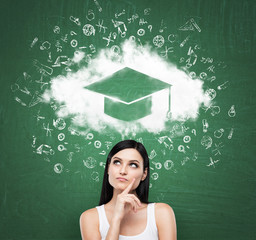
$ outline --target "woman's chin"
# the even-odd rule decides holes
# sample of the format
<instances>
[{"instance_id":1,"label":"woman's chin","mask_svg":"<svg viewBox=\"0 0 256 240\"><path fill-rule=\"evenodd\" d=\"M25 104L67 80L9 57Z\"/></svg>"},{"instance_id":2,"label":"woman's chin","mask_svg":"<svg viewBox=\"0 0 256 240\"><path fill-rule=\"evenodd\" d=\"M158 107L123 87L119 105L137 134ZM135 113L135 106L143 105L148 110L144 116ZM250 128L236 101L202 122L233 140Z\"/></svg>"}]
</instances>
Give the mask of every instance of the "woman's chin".
<instances>
[{"instance_id":1,"label":"woman's chin","mask_svg":"<svg viewBox=\"0 0 256 240\"><path fill-rule=\"evenodd\" d=\"M116 183L112 185L115 190L124 191L128 185L128 184L124 182L119 182L121 183Z\"/></svg>"},{"instance_id":2,"label":"woman's chin","mask_svg":"<svg viewBox=\"0 0 256 240\"><path fill-rule=\"evenodd\" d=\"M119 189L124 190L128 185L128 184L124 182L119 182L121 183L118 183L115 185L117 189Z\"/></svg>"}]
</instances>

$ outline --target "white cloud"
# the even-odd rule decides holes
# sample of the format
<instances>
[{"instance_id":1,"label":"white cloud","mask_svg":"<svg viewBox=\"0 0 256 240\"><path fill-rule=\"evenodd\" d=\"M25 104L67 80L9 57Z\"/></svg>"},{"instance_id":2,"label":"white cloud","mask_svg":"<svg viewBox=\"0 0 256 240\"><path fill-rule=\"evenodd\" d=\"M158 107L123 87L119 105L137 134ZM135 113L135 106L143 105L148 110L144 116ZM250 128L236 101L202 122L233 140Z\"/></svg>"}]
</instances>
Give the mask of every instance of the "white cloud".
<instances>
[{"instance_id":1,"label":"white cloud","mask_svg":"<svg viewBox=\"0 0 256 240\"><path fill-rule=\"evenodd\" d=\"M164 130L166 121L182 120L186 118L196 119L198 110L202 104L207 105L210 103L210 98L203 92L203 82L199 79L192 79L184 72L172 64L167 62L148 46L139 46L130 40L126 40L121 47L121 55L117 56L111 49L105 49L101 50L97 57L86 67L84 67L74 73L70 72L65 76L58 76L52 79L50 89L46 91L43 95L45 101L49 102L51 98L60 103L65 105L65 108L56 112L59 117L72 117L74 126L87 126L92 129L98 131L102 131L106 126L113 128L122 133L128 130L137 132L146 129L149 131L156 132ZM152 96L153 101L152 114L136 121L130 122L121 121L104 114L104 97L83 88L93 82L98 81L104 77L110 75L126 66L172 85L171 90L171 119L166 119L168 108L169 97L167 89L160 91ZM83 53L75 55L72 61L81 63L81 61L84 57Z\"/></svg>"}]
</instances>

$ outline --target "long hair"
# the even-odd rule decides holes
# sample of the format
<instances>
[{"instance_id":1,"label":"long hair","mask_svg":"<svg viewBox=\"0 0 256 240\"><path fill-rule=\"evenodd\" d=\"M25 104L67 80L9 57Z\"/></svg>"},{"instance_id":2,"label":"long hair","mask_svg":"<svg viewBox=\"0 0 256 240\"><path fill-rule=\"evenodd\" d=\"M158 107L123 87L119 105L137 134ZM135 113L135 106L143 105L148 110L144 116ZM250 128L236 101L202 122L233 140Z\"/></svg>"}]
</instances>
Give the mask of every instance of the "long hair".
<instances>
[{"instance_id":1,"label":"long hair","mask_svg":"<svg viewBox=\"0 0 256 240\"><path fill-rule=\"evenodd\" d=\"M142 181L140 183L136 190L137 195L141 202L146 203L148 203L149 183L149 175L150 177L149 170L149 160L147 152L144 146L140 143L133 140L123 140L125 141L118 142L111 150L108 155L105 167L100 200L99 205L105 204L107 203L112 199L113 195L113 188L110 184L108 178L108 171L109 165L113 156L120 151L127 148L131 148L135 149L139 152L143 159L143 170L144 172L147 167L147 174L146 178Z\"/></svg>"}]
</instances>

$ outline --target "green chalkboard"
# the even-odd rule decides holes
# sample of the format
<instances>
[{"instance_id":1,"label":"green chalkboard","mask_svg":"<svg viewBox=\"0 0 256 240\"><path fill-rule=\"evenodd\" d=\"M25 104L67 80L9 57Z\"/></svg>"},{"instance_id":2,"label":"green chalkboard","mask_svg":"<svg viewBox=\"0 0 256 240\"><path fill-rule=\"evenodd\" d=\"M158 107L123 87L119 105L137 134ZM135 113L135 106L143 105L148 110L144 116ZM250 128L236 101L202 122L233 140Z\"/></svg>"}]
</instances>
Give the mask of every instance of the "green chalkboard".
<instances>
[{"instance_id":1,"label":"green chalkboard","mask_svg":"<svg viewBox=\"0 0 256 240\"><path fill-rule=\"evenodd\" d=\"M134 139L144 143L150 157L150 201L169 203L176 215L178 239L236 240L245 239L255 239L256 198L255 181L255 145L256 131L255 70L256 6L255 1L245 1L161 0L157 1L87 0L80 1L50 0L39 1L25 0L2 0L0 4L1 14L1 30L0 157L0 239L80 239L79 219L81 212L98 205L105 162L110 148L123 139Z\"/></svg>"}]
</instances>

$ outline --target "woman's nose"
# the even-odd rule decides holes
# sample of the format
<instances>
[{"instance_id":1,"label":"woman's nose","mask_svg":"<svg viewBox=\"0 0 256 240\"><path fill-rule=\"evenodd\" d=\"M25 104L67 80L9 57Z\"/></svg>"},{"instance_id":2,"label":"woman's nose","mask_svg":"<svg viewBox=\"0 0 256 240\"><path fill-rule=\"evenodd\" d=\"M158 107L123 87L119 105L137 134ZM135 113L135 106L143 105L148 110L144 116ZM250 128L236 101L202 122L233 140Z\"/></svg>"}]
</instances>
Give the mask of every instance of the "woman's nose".
<instances>
[{"instance_id":1,"label":"woman's nose","mask_svg":"<svg viewBox=\"0 0 256 240\"><path fill-rule=\"evenodd\" d=\"M122 165L120 169L120 174L125 175L127 174L127 170L126 165Z\"/></svg>"}]
</instances>

